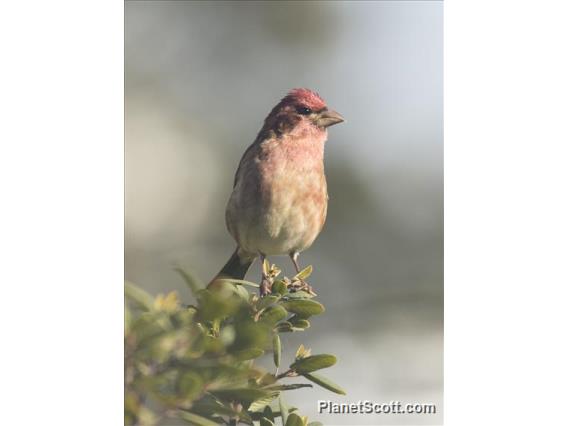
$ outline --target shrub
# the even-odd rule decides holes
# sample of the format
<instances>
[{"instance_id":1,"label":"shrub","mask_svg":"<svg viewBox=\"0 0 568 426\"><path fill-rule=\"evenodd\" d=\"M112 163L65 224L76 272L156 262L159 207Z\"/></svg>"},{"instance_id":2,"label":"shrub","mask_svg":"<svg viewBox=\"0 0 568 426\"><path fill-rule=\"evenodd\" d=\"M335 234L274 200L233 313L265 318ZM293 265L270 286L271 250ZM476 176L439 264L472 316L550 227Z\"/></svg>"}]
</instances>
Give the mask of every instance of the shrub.
<instances>
[{"instance_id":1,"label":"shrub","mask_svg":"<svg viewBox=\"0 0 568 426\"><path fill-rule=\"evenodd\" d=\"M302 376L312 383L339 394L345 394L343 389L315 371L330 367L336 363L335 356L327 354L312 355L302 344L296 352L294 361L280 373L282 354L282 338L286 333L303 331L310 326L310 317L324 313L324 306L315 300L314 294L305 282L312 270L311 265L291 279L278 279L280 272L276 266L265 263L263 267L272 281L272 294L260 299L256 293L259 284L241 280L224 280L216 290L203 288L194 278L181 269L177 270L191 290L195 300L195 305L182 305L174 292L154 298L136 286L126 282L125 333L125 425L159 424L170 418L182 419L188 423L203 426L248 424L265 426L275 425L278 420L283 426L317 426L319 422L308 423L308 418L299 415L296 408L286 406L283 392L313 386L306 383L282 383L282 379ZM267 353L271 353L276 371L270 372L255 365L255 361ZM252 294L245 287L254 287Z\"/></svg>"}]
</instances>

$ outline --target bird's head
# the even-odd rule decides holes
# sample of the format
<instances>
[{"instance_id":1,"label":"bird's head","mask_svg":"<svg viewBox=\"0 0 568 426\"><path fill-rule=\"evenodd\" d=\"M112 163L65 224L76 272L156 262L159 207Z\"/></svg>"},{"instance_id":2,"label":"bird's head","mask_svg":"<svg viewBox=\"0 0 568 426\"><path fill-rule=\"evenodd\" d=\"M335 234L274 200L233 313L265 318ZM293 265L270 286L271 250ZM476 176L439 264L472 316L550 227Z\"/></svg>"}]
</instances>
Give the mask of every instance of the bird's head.
<instances>
[{"instance_id":1,"label":"bird's head","mask_svg":"<svg viewBox=\"0 0 568 426\"><path fill-rule=\"evenodd\" d=\"M269 128L280 133L287 132L299 127L316 129L322 131L335 124L341 123L345 120L339 113L328 108L324 100L315 92L311 90L303 88L298 88L292 90L276 105L268 116L265 121L265 128Z\"/></svg>"}]
</instances>

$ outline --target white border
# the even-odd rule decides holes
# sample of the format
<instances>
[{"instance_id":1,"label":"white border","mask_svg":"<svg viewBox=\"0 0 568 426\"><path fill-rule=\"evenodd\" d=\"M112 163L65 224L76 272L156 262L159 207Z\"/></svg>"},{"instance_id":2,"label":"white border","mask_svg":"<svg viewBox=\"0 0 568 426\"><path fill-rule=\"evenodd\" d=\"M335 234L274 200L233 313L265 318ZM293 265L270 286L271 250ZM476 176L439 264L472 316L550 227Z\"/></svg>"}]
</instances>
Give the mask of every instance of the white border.
<instances>
[{"instance_id":1,"label":"white border","mask_svg":"<svg viewBox=\"0 0 568 426\"><path fill-rule=\"evenodd\" d=\"M0 212L0 272L1 294L0 321L2 331L0 356L1 378L2 423L8 425L111 425L123 423L123 134L123 4L115 1L78 2L74 1L3 2L0 16L1 70L0 190L2 205Z\"/></svg>"},{"instance_id":2,"label":"white border","mask_svg":"<svg viewBox=\"0 0 568 426\"><path fill-rule=\"evenodd\" d=\"M445 6L445 381L445 416L448 425L513 424L567 424L566 393L568 354L566 348L567 296L568 142L568 87L566 6L563 2L486 1L470 2L448 1Z\"/></svg>"},{"instance_id":3,"label":"white border","mask_svg":"<svg viewBox=\"0 0 568 426\"><path fill-rule=\"evenodd\" d=\"M122 388L123 68L123 5L116 2L55 2L30 1L5 3L0 18L0 40L2 47L0 170L2 205L0 212L0 260L2 347L0 352L2 417L5 424L43 424L54 421L62 425L120 424L122 420ZM566 424L565 389L567 378L566 319L567 251L567 117L566 8L563 2L446 2L445 126L446 226L446 424Z\"/></svg>"}]
</instances>

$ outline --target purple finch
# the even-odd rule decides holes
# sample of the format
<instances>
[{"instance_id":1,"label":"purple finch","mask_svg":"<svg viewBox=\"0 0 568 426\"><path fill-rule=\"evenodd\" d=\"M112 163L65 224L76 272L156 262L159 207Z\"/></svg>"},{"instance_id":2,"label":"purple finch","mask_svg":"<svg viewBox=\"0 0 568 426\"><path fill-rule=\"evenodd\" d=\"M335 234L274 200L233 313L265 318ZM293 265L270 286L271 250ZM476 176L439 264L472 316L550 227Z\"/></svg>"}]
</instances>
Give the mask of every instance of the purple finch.
<instances>
[{"instance_id":1,"label":"purple finch","mask_svg":"<svg viewBox=\"0 0 568 426\"><path fill-rule=\"evenodd\" d=\"M236 173L233 190L226 209L226 222L228 230L237 243L237 249L210 285L217 279L243 279L254 259L260 255L261 263L269 255L289 255L297 272L299 272L298 256L301 252L310 247L322 229L326 218L328 197L324 168L324 145L327 138L327 128L344 120L340 114L329 109L319 95L309 89L293 89L271 111L257 137L244 153ZM260 295L270 294L270 282L263 270Z\"/></svg>"}]
</instances>

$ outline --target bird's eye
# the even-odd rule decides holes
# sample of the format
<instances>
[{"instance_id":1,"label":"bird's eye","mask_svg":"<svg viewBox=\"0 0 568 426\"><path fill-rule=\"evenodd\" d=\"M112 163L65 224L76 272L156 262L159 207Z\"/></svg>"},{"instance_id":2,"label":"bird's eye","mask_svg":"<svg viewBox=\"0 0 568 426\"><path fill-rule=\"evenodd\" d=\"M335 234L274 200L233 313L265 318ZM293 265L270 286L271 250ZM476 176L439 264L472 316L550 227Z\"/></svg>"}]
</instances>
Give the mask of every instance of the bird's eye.
<instances>
[{"instance_id":1,"label":"bird's eye","mask_svg":"<svg viewBox=\"0 0 568 426\"><path fill-rule=\"evenodd\" d=\"M311 109L307 107L302 106L297 108L297 112L302 115L307 115L312 113L312 111Z\"/></svg>"}]
</instances>

